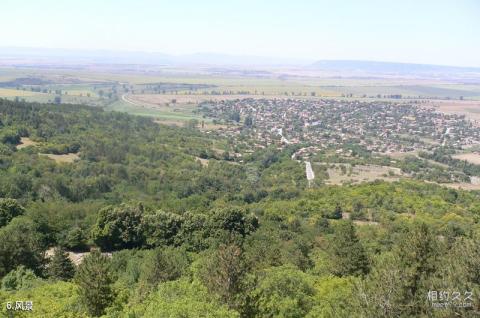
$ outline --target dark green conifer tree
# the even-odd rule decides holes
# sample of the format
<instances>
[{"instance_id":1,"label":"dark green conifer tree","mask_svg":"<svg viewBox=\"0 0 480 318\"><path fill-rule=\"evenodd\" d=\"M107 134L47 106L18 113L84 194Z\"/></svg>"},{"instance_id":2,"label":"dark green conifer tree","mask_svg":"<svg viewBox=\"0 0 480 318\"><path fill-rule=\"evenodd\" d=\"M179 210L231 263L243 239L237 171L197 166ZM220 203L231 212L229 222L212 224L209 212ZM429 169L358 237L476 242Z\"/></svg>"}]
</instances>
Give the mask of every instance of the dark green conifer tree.
<instances>
[{"instance_id":1,"label":"dark green conifer tree","mask_svg":"<svg viewBox=\"0 0 480 318\"><path fill-rule=\"evenodd\" d=\"M75 274L75 267L71 260L69 259L68 255L63 248L59 247L55 249L54 254L50 262L48 269L48 275L52 278L59 280L65 280L63 281L69 280L73 278Z\"/></svg>"},{"instance_id":2,"label":"dark green conifer tree","mask_svg":"<svg viewBox=\"0 0 480 318\"><path fill-rule=\"evenodd\" d=\"M369 261L366 252L357 235L354 225L351 221L340 221L335 230L335 234L332 241L331 250L333 265L332 272L336 275L340 276L359 275L364 275L368 273L370 269Z\"/></svg>"},{"instance_id":3,"label":"dark green conifer tree","mask_svg":"<svg viewBox=\"0 0 480 318\"><path fill-rule=\"evenodd\" d=\"M113 280L111 271L109 258L103 255L97 250L95 250L84 259L83 263L79 266L75 276L75 281L79 288L79 293L81 301L90 315L96 317L103 315L105 313L105 309L111 304L114 298L114 293L112 288Z\"/></svg>"}]
</instances>

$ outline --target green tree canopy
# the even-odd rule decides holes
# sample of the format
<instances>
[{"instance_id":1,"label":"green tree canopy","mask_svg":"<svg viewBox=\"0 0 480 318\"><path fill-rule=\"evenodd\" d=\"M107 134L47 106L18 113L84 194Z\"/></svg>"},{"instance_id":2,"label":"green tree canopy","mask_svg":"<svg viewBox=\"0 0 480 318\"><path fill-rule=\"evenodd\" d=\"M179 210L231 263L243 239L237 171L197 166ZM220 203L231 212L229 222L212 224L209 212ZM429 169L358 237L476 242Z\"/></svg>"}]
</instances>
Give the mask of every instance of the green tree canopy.
<instances>
[{"instance_id":1,"label":"green tree canopy","mask_svg":"<svg viewBox=\"0 0 480 318\"><path fill-rule=\"evenodd\" d=\"M28 269L25 266L21 265L14 270L13 270L4 277L1 281L1 289L4 290L9 291L32 288L34 286L39 282L39 279L32 270Z\"/></svg>"},{"instance_id":2,"label":"green tree canopy","mask_svg":"<svg viewBox=\"0 0 480 318\"><path fill-rule=\"evenodd\" d=\"M213 297L208 292L205 287L198 282L194 281L192 282L186 279L182 279L176 281L166 282L159 285L158 291L154 293L152 297L143 305L145 309L142 308L130 310L130 314L135 314L134 317L155 318L162 318L166 317L173 318L195 318L199 317L212 318L239 318L240 316L237 312L230 310L225 306L220 303Z\"/></svg>"},{"instance_id":3,"label":"green tree canopy","mask_svg":"<svg viewBox=\"0 0 480 318\"><path fill-rule=\"evenodd\" d=\"M312 307L315 293L314 284L312 277L289 265L275 267L265 270L257 286L251 295L256 301L257 317L281 317L300 318L305 317Z\"/></svg>"},{"instance_id":4,"label":"green tree canopy","mask_svg":"<svg viewBox=\"0 0 480 318\"><path fill-rule=\"evenodd\" d=\"M143 217L143 226L146 239L146 244L150 247L154 247L170 245L174 244L176 236L180 230L184 220L184 218L179 215L173 213L169 213L162 211L156 211L155 213L149 214L145 214Z\"/></svg>"},{"instance_id":5,"label":"green tree canopy","mask_svg":"<svg viewBox=\"0 0 480 318\"><path fill-rule=\"evenodd\" d=\"M110 206L103 209L99 212L96 223L93 228L91 233L93 241L104 250L114 250L118 249L140 247L144 241L144 229L142 219L142 214L144 213L143 206L139 205L138 206L122 205L117 207Z\"/></svg>"},{"instance_id":6,"label":"green tree canopy","mask_svg":"<svg viewBox=\"0 0 480 318\"><path fill-rule=\"evenodd\" d=\"M25 217L17 217L11 221L8 225L0 229L0 278L18 266L23 265L27 268L31 269L38 275L42 275L44 270L46 245L44 241L44 236L37 231L37 226L32 221Z\"/></svg>"},{"instance_id":7,"label":"green tree canopy","mask_svg":"<svg viewBox=\"0 0 480 318\"><path fill-rule=\"evenodd\" d=\"M25 210L16 200L12 199L4 198L0 198L0 227L2 227L8 224L13 218L24 214Z\"/></svg>"}]
</instances>

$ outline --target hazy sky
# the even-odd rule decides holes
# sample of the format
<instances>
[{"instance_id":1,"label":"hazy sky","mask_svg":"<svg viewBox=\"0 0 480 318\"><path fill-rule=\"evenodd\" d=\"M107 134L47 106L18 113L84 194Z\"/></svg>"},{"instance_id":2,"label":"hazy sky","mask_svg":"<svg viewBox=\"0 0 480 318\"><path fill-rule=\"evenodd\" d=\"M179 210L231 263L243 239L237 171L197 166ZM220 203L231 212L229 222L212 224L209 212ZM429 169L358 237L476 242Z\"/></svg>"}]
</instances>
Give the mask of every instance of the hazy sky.
<instances>
[{"instance_id":1,"label":"hazy sky","mask_svg":"<svg viewBox=\"0 0 480 318\"><path fill-rule=\"evenodd\" d=\"M308 0L217 0L178 0L170 1L156 0L0 0L0 46L128 50L163 52L173 54L204 52L315 59L359 59L471 66L480 66L480 0L385 0L381 1L367 0L336 1Z\"/></svg>"}]
</instances>

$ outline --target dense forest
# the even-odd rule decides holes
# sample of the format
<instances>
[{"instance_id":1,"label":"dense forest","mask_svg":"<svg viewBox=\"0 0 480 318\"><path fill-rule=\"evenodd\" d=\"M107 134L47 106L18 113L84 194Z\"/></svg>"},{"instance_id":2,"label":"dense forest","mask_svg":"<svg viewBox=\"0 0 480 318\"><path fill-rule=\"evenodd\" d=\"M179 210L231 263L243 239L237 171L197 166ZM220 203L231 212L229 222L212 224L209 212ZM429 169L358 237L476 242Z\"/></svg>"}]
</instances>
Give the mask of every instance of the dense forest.
<instances>
[{"instance_id":1,"label":"dense forest","mask_svg":"<svg viewBox=\"0 0 480 318\"><path fill-rule=\"evenodd\" d=\"M188 127L171 127L157 124L151 119L79 105L48 105L0 100L0 312L7 317L175 317L346 317L477 317L480 311L480 193L449 189L421 181L403 180L391 183L380 181L355 185L308 187L303 165L290 159L295 149L265 148L236 161L229 157L231 142ZM453 159L446 154L436 153L427 158L442 162ZM70 162L56 161L52 155L68 156L73 154L77 159ZM461 166L465 174L476 174L467 166ZM450 305L445 308L437 305L448 300Z\"/></svg>"}]
</instances>

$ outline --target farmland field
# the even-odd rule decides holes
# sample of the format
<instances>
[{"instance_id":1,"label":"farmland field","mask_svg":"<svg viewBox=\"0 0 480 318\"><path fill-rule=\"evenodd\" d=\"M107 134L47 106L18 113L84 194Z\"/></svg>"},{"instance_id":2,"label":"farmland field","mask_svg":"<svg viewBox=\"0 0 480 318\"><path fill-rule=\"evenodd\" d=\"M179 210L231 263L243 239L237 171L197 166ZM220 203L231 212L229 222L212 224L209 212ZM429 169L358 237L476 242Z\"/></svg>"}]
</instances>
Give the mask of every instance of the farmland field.
<instances>
[{"instance_id":1,"label":"farmland field","mask_svg":"<svg viewBox=\"0 0 480 318\"><path fill-rule=\"evenodd\" d=\"M21 97L42 96L42 93L39 93L28 91L19 90L6 88L0 88L0 97L3 98Z\"/></svg>"},{"instance_id":2,"label":"farmland field","mask_svg":"<svg viewBox=\"0 0 480 318\"><path fill-rule=\"evenodd\" d=\"M432 106L440 111L445 113L456 114L464 115L473 120L480 121L480 100L436 100L434 101L430 101L425 105L429 107Z\"/></svg>"},{"instance_id":3,"label":"farmland field","mask_svg":"<svg viewBox=\"0 0 480 318\"><path fill-rule=\"evenodd\" d=\"M453 158L467 161L468 162L475 164L480 165L480 154L478 153L465 153L461 154L457 154L452 156Z\"/></svg>"}]
</instances>

